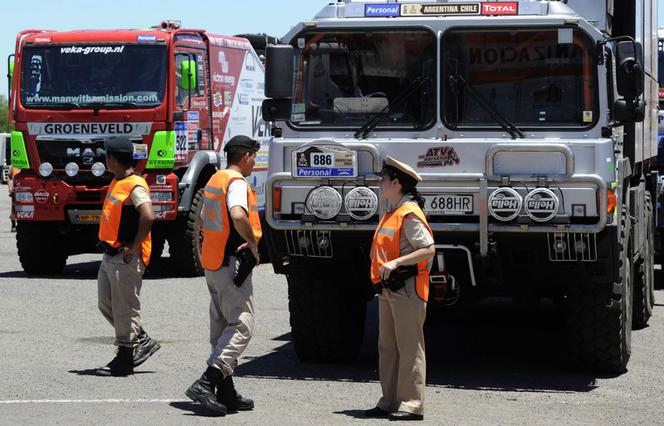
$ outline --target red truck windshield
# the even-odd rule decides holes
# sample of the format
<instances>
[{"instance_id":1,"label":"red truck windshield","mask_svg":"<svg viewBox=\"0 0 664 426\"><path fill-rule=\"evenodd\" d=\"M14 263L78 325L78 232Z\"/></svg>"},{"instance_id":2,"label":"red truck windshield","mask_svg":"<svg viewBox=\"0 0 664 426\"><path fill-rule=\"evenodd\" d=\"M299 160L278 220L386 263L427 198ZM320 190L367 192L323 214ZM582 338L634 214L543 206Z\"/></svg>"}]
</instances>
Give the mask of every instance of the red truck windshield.
<instances>
[{"instance_id":1,"label":"red truck windshield","mask_svg":"<svg viewBox=\"0 0 664 426\"><path fill-rule=\"evenodd\" d=\"M597 107L596 68L593 42L579 30L567 29L527 30L474 30L453 30L446 33L443 40L443 113L445 121L451 128L492 128L497 126L487 109L480 107L480 102L486 103L520 128L554 127L587 127L595 123L598 117Z\"/></svg>"},{"instance_id":2,"label":"red truck windshield","mask_svg":"<svg viewBox=\"0 0 664 426\"><path fill-rule=\"evenodd\" d=\"M66 109L87 108L124 109L154 107L162 103L166 87L167 61L167 50L165 46L141 45L78 44L74 45L29 46L24 49L22 55L21 88L21 102L26 108L43 109Z\"/></svg>"}]
</instances>

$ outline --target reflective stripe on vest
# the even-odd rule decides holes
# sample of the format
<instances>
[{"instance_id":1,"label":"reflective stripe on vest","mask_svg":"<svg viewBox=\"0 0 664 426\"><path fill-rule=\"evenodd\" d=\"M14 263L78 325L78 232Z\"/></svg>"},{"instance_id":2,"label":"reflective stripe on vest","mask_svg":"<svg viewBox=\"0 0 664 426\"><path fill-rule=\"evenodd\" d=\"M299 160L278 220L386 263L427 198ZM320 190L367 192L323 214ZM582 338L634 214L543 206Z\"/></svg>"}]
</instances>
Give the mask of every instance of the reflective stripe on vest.
<instances>
[{"instance_id":1,"label":"reflective stripe on vest","mask_svg":"<svg viewBox=\"0 0 664 426\"><path fill-rule=\"evenodd\" d=\"M121 245L118 239L119 229L121 221L122 209L123 205L130 204L130 196L133 189L139 186L145 189L149 193L149 188L146 182L142 177L136 175L132 175L120 180L114 179L108 189L100 217L99 240L103 241L116 248ZM148 235L142 243L142 259L146 267L149 263L151 252L151 236L149 232Z\"/></svg>"},{"instance_id":2,"label":"reflective stripe on vest","mask_svg":"<svg viewBox=\"0 0 664 426\"><path fill-rule=\"evenodd\" d=\"M204 188L203 197L203 206L200 213L201 226L203 231L203 240L201 248L201 262L204 269L215 271L221 268L224 260L224 253L230 233L229 216L227 205L227 192L230 185L234 180L243 179L247 184L248 193L247 195L249 220L255 237L257 241L262 237L262 231L257 207L256 194L242 174L233 170L227 169L216 172Z\"/></svg>"},{"instance_id":3,"label":"reflective stripe on vest","mask_svg":"<svg viewBox=\"0 0 664 426\"><path fill-rule=\"evenodd\" d=\"M406 202L393 212L386 213L381 220L375 233L371 250L371 279L374 284L380 283L380 276L379 272L382 265L401 256L400 247L400 236L404 218L409 214L415 214L422 222L430 234L433 235L423 212L419 206L413 202ZM426 259L417 264L418 270L418 274L415 278L417 295L424 301L428 301L429 289L429 270L427 266L428 260Z\"/></svg>"}]
</instances>

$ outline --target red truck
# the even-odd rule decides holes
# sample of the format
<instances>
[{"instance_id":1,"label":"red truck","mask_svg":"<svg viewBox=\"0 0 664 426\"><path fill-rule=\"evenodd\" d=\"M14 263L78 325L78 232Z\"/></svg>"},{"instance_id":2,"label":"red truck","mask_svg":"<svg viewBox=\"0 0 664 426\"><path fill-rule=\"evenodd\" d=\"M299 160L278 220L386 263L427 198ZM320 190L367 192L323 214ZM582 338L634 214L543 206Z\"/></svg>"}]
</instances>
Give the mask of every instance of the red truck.
<instances>
[{"instance_id":1,"label":"red truck","mask_svg":"<svg viewBox=\"0 0 664 426\"><path fill-rule=\"evenodd\" d=\"M127 135L134 141L136 168L148 181L157 219L153 231L154 258L160 256L167 239L175 271L184 276L199 275L202 271L198 257L198 232L195 218L199 210L202 188L210 177L223 163L222 147L233 135L244 134L263 141L253 182L262 204L267 164L269 129L261 118L260 109L264 96L264 70L262 62L246 38L214 35L199 29L183 29L178 22L166 21L147 30L23 31L17 35L15 54L9 57L10 115L15 130L11 134L12 166L22 170L15 178L11 214L18 221L17 246L22 268L29 274L52 274L61 272L69 255L95 251L97 227L101 206L112 176L105 168L104 139L116 135Z\"/></svg>"}]
</instances>

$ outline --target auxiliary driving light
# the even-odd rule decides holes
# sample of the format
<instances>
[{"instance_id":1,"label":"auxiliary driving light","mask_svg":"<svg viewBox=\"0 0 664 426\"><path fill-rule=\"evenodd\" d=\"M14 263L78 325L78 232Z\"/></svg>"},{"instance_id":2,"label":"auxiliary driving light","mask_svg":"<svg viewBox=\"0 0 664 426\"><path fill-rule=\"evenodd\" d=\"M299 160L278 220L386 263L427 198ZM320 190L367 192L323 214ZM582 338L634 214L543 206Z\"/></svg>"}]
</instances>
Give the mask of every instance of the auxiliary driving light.
<instances>
[{"instance_id":1,"label":"auxiliary driving light","mask_svg":"<svg viewBox=\"0 0 664 426\"><path fill-rule=\"evenodd\" d=\"M69 162L65 167L65 172L69 177L73 177L77 175L79 171L79 166L74 162Z\"/></svg>"},{"instance_id":2,"label":"auxiliary driving light","mask_svg":"<svg viewBox=\"0 0 664 426\"><path fill-rule=\"evenodd\" d=\"M342 206L342 197L335 189L329 186L322 186L312 190L308 195L306 201L306 208L317 218L321 220L328 220L332 219L338 215Z\"/></svg>"},{"instance_id":3,"label":"auxiliary driving light","mask_svg":"<svg viewBox=\"0 0 664 426\"><path fill-rule=\"evenodd\" d=\"M97 177L101 177L105 172L106 168L104 164L100 162L95 162L91 167L91 171L93 175Z\"/></svg>"},{"instance_id":4,"label":"auxiliary driving light","mask_svg":"<svg viewBox=\"0 0 664 426\"><path fill-rule=\"evenodd\" d=\"M39 168L39 172L41 176L46 177L50 176L53 172L53 168L52 164L48 162L45 162L40 164Z\"/></svg>"}]
</instances>

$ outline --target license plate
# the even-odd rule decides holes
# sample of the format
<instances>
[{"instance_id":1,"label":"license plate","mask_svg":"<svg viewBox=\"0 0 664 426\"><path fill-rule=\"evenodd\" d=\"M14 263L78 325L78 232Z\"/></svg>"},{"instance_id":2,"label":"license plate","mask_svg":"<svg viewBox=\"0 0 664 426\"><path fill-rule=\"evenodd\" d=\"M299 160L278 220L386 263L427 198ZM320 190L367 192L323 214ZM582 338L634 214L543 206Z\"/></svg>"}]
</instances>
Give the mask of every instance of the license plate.
<instances>
[{"instance_id":1,"label":"license plate","mask_svg":"<svg viewBox=\"0 0 664 426\"><path fill-rule=\"evenodd\" d=\"M100 220L100 215L94 215L88 214L86 215L79 215L78 217L79 221L84 222L99 222Z\"/></svg>"},{"instance_id":2,"label":"license plate","mask_svg":"<svg viewBox=\"0 0 664 426\"><path fill-rule=\"evenodd\" d=\"M471 214L473 213L473 195L441 194L423 194L425 201L425 205L424 209L427 214L432 215L448 215Z\"/></svg>"}]
</instances>

